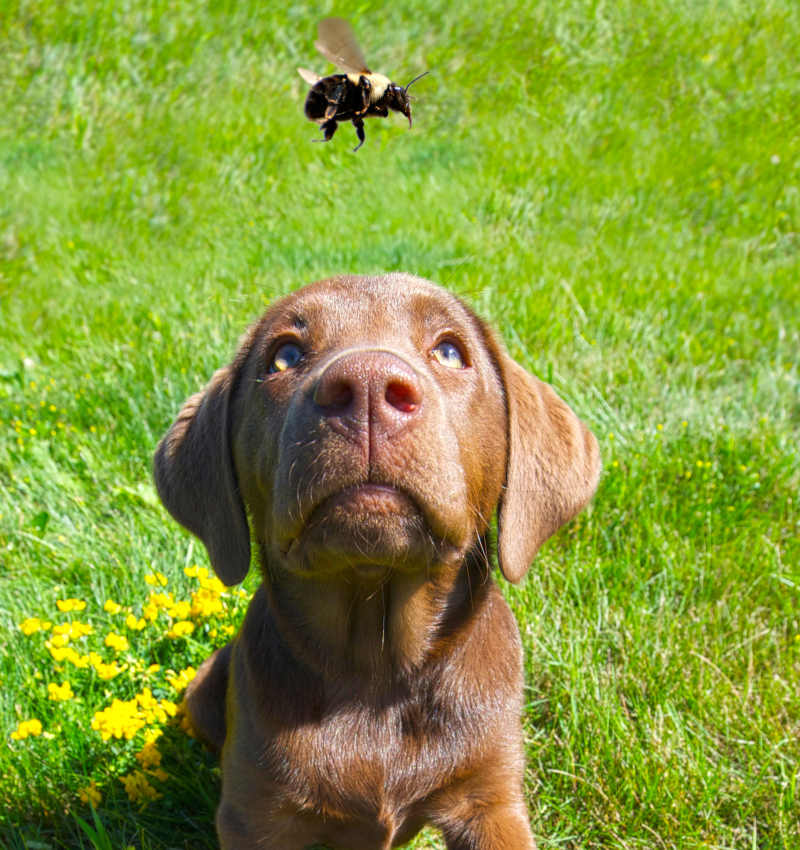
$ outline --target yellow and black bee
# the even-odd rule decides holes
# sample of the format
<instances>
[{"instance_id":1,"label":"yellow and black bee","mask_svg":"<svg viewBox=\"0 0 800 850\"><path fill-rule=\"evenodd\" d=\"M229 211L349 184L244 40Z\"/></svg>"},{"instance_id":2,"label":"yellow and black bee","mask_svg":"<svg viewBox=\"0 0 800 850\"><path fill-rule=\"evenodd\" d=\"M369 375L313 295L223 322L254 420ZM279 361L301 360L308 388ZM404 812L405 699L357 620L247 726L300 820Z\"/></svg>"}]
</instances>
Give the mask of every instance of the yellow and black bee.
<instances>
[{"instance_id":1,"label":"yellow and black bee","mask_svg":"<svg viewBox=\"0 0 800 850\"><path fill-rule=\"evenodd\" d=\"M410 128L412 121L408 89L411 84L425 75L427 71L415 78L405 87L398 86L387 77L369 70L360 47L348 22L340 18L332 17L321 20L318 30L319 38L315 45L323 56L345 72L322 77L304 68L298 68L298 72L312 87L307 96L304 109L308 119L320 124L325 137L314 141L329 141L336 131L339 121L353 121L359 141L354 152L365 142L363 119L370 116L387 117L390 109L400 112L408 118Z\"/></svg>"}]
</instances>

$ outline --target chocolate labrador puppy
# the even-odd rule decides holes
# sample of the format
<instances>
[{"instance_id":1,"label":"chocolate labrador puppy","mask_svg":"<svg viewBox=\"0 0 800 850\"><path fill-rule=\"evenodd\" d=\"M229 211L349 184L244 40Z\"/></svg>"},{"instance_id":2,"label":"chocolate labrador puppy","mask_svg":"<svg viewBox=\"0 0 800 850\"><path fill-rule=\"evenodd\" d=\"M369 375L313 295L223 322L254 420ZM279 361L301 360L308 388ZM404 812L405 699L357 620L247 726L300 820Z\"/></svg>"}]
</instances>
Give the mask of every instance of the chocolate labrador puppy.
<instances>
[{"instance_id":1,"label":"chocolate labrador puppy","mask_svg":"<svg viewBox=\"0 0 800 850\"><path fill-rule=\"evenodd\" d=\"M527 850L534 847L523 795L523 750L521 729L522 657L518 626L491 576L490 523L496 512L499 570L512 582L520 581L540 545L585 505L596 487L600 464L595 438L551 389L511 360L493 332L458 299L425 280L400 273L374 277L343 276L314 283L275 303L245 337L232 363L215 373L205 390L189 399L157 449L154 474L161 498L173 516L204 542L217 575L228 585L242 581L250 566L252 538L263 576L238 637L203 663L185 698L188 712L199 735L222 755L222 795L215 821L223 850L297 850L318 844L343 850L387 850L410 840L427 822L441 829L449 850Z\"/></svg>"}]
</instances>

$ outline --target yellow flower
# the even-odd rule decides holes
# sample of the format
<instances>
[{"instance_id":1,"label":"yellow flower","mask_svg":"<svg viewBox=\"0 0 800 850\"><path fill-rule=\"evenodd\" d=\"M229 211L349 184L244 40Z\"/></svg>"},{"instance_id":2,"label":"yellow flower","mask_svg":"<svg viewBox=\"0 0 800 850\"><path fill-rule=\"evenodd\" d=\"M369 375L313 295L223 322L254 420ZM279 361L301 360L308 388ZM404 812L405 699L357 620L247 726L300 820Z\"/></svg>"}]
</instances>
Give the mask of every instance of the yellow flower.
<instances>
[{"instance_id":1,"label":"yellow flower","mask_svg":"<svg viewBox=\"0 0 800 850\"><path fill-rule=\"evenodd\" d=\"M182 620L182 621L175 622L171 629L167 633L167 637L174 638L179 638L187 636L194 631L194 624L189 621Z\"/></svg>"},{"instance_id":2,"label":"yellow flower","mask_svg":"<svg viewBox=\"0 0 800 850\"><path fill-rule=\"evenodd\" d=\"M145 803L157 799L162 796L149 782L146 774L140 770L136 770L130 774L121 778L128 796L132 802L141 803Z\"/></svg>"},{"instance_id":3,"label":"yellow flower","mask_svg":"<svg viewBox=\"0 0 800 850\"><path fill-rule=\"evenodd\" d=\"M206 618L211 617L222 612L224 607L222 600L218 594L208 589L202 588L192 594L190 613L192 617L202 617Z\"/></svg>"},{"instance_id":4,"label":"yellow flower","mask_svg":"<svg viewBox=\"0 0 800 850\"><path fill-rule=\"evenodd\" d=\"M198 577L201 588L219 594L223 593L225 590L225 586L215 575L210 577Z\"/></svg>"},{"instance_id":5,"label":"yellow flower","mask_svg":"<svg viewBox=\"0 0 800 850\"><path fill-rule=\"evenodd\" d=\"M49 642L52 646L57 647L62 647L66 646L69 642L69 636L66 634L54 634Z\"/></svg>"},{"instance_id":6,"label":"yellow flower","mask_svg":"<svg viewBox=\"0 0 800 850\"><path fill-rule=\"evenodd\" d=\"M69 646L63 647L54 646L51 641L47 641L45 645L54 660L59 663L65 661L80 669L83 669L89 666L89 657L86 655L80 655L76 650Z\"/></svg>"},{"instance_id":7,"label":"yellow flower","mask_svg":"<svg viewBox=\"0 0 800 850\"><path fill-rule=\"evenodd\" d=\"M143 618L137 618L133 613L127 615L125 622L126 627L135 631L140 631L146 627L146 620Z\"/></svg>"},{"instance_id":8,"label":"yellow flower","mask_svg":"<svg viewBox=\"0 0 800 850\"><path fill-rule=\"evenodd\" d=\"M102 800L102 795L94 780L92 780L89 786L79 790L78 794L81 801L86 804L90 804L95 808L99 806Z\"/></svg>"},{"instance_id":9,"label":"yellow flower","mask_svg":"<svg viewBox=\"0 0 800 850\"><path fill-rule=\"evenodd\" d=\"M67 681L59 685L50 682L47 687L48 689L48 699L52 701L66 701L72 699L74 696L70 683Z\"/></svg>"},{"instance_id":10,"label":"yellow flower","mask_svg":"<svg viewBox=\"0 0 800 850\"><path fill-rule=\"evenodd\" d=\"M193 578L197 578L206 577L208 574L208 568L202 568L197 565L192 565L194 566L184 568L184 574L188 577Z\"/></svg>"},{"instance_id":11,"label":"yellow flower","mask_svg":"<svg viewBox=\"0 0 800 850\"><path fill-rule=\"evenodd\" d=\"M22 740L30 736L39 736L42 732L42 723L37 719L29 719L31 720L21 721L15 731L11 733L10 737L14 740Z\"/></svg>"},{"instance_id":12,"label":"yellow flower","mask_svg":"<svg viewBox=\"0 0 800 850\"><path fill-rule=\"evenodd\" d=\"M174 605L175 601L172 593L151 592L149 596L148 603L155 606L160 609L168 609Z\"/></svg>"},{"instance_id":13,"label":"yellow flower","mask_svg":"<svg viewBox=\"0 0 800 850\"><path fill-rule=\"evenodd\" d=\"M162 587L167 585L167 577L162 573L157 571L153 573L145 575L144 579L147 584L151 586L161 585Z\"/></svg>"},{"instance_id":14,"label":"yellow flower","mask_svg":"<svg viewBox=\"0 0 800 850\"><path fill-rule=\"evenodd\" d=\"M106 646L119 652L123 652L129 650L129 643L126 637L110 632L106 637L104 642Z\"/></svg>"},{"instance_id":15,"label":"yellow flower","mask_svg":"<svg viewBox=\"0 0 800 850\"><path fill-rule=\"evenodd\" d=\"M110 706L105 709L95 713L91 722L91 727L100 733L103 740L107 741L112 737L122 739L131 740L140 729L145 725L146 721L144 714L140 709L136 698L127 701L123 701L115 698Z\"/></svg>"},{"instance_id":16,"label":"yellow flower","mask_svg":"<svg viewBox=\"0 0 800 850\"><path fill-rule=\"evenodd\" d=\"M190 602L185 601L177 601L167 609L168 615L174 619L183 620L189 616L191 608Z\"/></svg>"},{"instance_id":17,"label":"yellow flower","mask_svg":"<svg viewBox=\"0 0 800 850\"><path fill-rule=\"evenodd\" d=\"M135 756L142 768L146 769L154 767L158 767L161 763L162 755L154 742L147 742L144 746Z\"/></svg>"},{"instance_id":18,"label":"yellow flower","mask_svg":"<svg viewBox=\"0 0 800 850\"><path fill-rule=\"evenodd\" d=\"M144 735L144 739L146 744L154 743L159 738L163 735L163 730L156 728L153 728L145 730Z\"/></svg>"},{"instance_id":19,"label":"yellow flower","mask_svg":"<svg viewBox=\"0 0 800 850\"><path fill-rule=\"evenodd\" d=\"M151 689L145 688L141 693L137 694L134 699L140 708L145 723L166 723L169 718L175 715L178 707L170 701L163 699L159 701L153 695Z\"/></svg>"},{"instance_id":20,"label":"yellow flower","mask_svg":"<svg viewBox=\"0 0 800 850\"><path fill-rule=\"evenodd\" d=\"M107 613L114 614L118 614L122 609L123 606L111 599L107 599L103 607Z\"/></svg>"},{"instance_id":21,"label":"yellow flower","mask_svg":"<svg viewBox=\"0 0 800 850\"><path fill-rule=\"evenodd\" d=\"M155 604L149 603L143 607L143 617L147 620L151 622L156 621L158 614L158 608Z\"/></svg>"},{"instance_id":22,"label":"yellow flower","mask_svg":"<svg viewBox=\"0 0 800 850\"><path fill-rule=\"evenodd\" d=\"M156 664L152 664L147 667L145 672L148 674L154 674L160 671L162 665Z\"/></svg>"},{"instance_id":23,"label":"yellow flower","mask_svg":"<svg viewBox=\"0 0 800 850\"><path fill-rule=\"evenodd\" d=\"M93 628L90 624L77 621L70 621L53 626L52 631L54 635L60 635L65 636L69 639L78 639L82 637L87 636L93 633Z\"/></svg>"},{"instance_id":24,"label":"yellow flower","mask_svg":"<svg viewBox=\"0 0 800 850\"><path fill-rule=\"evenodd\" d=\"M81 611L86 608L86 602L76 598L69 598L64 600L58 599L56 603L60 612Z\"/></svg>"},{"instance_id":25,"label":"yellow flower","mask_svg":"<svg viewBox=\"0 0 800 850\"><path fill-rule=\"evenodd\" d=\"M183 690L195 676L197 671L194 667L190 666L176 674L167 674L166 678L168 682L175 690L179 692Z\"/></svg>"},{"instance_id":26,"label":"yellow flower","mask_svg":"<svg viewBox=\"0 0 800 850\"><path fill-rule=\"evenodd\" d=\"M105 680L109 680L115 677L125 669L125 666L119 666L115 661L110 663L105 663L98 653L90 653L89 658L92 665L100 679Z\"/></svg>"},{"instance_id":27,"label":"yellow flower","mask_svg":"<svg viewBox=\"0 0 800 850\"><path fill-rule=\"evenodd\" d=\"M27 636L35 633L39 631L46 631L50 629L52 624L48 621L44 621L36 617L34 617L25 619L19 626L20 630Z\"/></svg>"}]
</instances>

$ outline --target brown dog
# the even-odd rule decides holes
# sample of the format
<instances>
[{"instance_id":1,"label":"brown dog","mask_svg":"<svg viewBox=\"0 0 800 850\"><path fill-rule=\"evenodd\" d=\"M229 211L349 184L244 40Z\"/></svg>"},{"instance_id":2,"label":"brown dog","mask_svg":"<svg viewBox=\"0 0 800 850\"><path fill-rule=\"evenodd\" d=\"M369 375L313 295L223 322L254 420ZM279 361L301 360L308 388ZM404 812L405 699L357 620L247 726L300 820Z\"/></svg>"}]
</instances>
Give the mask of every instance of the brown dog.
<instances>
[{"instance_id":1,"label":"brown dog","mask_svg":"<svg viewBox=\"0 0 800 850\"><path fill-rule=\"evenodd\" d=\"M343 277L317 282L274 304L247 335L232 363L216 373L205 390L188 400L155 454L155 476L160 496L174 517L203 540L216 573L228 585L242 581L250 565L251 529L263 576L238 637L203 664L185 699L200 736L221 753L223 782L216 824L224 850L300 850L316 843L347 850L387 850L408 841L427 822L442 830L449 850L524 850L534 847L522 792L523 754L521 727L522 655L517 625L490 574L490 521L498 511L498 564L507 580L519 581L541 543L584 506L597 485L599 462L596 440L552 390L511 360L489 328L454 296L419 278L394 273L379 277Z\"/></svg>"}]
</instances>

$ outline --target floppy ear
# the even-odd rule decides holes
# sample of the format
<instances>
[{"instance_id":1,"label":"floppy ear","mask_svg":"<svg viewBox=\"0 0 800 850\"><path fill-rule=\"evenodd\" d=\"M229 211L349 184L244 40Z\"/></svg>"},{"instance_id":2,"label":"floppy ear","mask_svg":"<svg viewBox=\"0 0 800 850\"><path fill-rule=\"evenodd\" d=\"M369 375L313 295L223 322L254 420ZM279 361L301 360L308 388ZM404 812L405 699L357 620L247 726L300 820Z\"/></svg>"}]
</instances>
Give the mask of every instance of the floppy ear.
<instances>
[{"instance_id":1,"label":"floppy ear","mask_svg":"<svg viewBox=\"0 0 800 850\"><path fill-rule=\"evenodd\" d=\"M230 398L234 383L234 367L229 366L217 371L205 389L187 399L174 423L158 445L154 460L154 478L161 500L175 519L200 538L207 549L215 572L224 583L229 586L242 581L248 571L250 560L250 537L244 506L240 495L230 448L229 423Z\"/></svg>"},{"instance_id":2,"label":"floppy ear","mask_svg":"<svg viewBox=\"0 0 800 850\"><path fill-rule=\"evenodd\" d=\"M498 510L498 557L500 568L507 579L515 583L523 577L541 544L583 508L595 492L601 467L597 442L593 435L550 387L527 372L501 350L499 356L501 373L506 391L508 426L506 479Z\"/></svg>"}]
</instances>

